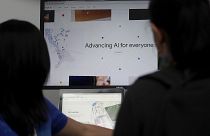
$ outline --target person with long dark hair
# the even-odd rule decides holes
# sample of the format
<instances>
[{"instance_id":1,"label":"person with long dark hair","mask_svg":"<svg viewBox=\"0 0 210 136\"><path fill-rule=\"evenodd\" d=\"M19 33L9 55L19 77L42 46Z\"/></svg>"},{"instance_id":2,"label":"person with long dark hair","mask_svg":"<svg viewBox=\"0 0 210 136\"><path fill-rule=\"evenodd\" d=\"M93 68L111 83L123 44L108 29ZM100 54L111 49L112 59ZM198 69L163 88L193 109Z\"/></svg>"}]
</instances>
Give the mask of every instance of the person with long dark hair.
<instances>
[{"instance_id":1,"label":"person with long dark hair","mask_svg":"<svg viewBox=\"0 0 210 136\"><path fill-rule=\"evenodd\" d=\"M210 135L210 98L210 61L207 60L210 58L210 5L209 0L151 0L149 4L150 17L150 22L156 45L160 59L160 70L156 72L143 76L136 80L134 84L129 88L127 92L119 113L116 125L114 132L114 136L185 136L205 136Z\"/></svg>"},{"instance_id":2,"label":"person with long dark hair","mask_svg":"<svg viewBox=\"0 0 210 136\"><path fill-rule=\"evenodd\" d=\"M43 96L42 90L50 69L50 61L47 46L44 38L39 30L32 24L28 22L19 20L9 20L0 24L0 87L1 85L0 94L0 136L49 136L53 135L70 136L111 136L112 132L110 129L80 123L72 119L67 117L63 114Z\"/></svg>"}]
</instances>

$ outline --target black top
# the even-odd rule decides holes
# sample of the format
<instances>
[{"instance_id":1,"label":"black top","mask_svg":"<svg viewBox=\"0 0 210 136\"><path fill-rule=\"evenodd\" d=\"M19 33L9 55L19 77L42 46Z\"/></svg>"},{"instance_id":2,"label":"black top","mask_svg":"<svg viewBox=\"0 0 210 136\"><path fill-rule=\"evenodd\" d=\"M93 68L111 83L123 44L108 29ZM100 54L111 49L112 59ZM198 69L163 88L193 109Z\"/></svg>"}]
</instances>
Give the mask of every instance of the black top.
<instances>
[{"instance_id":1,"label":"black top","mask_svg":"<svg viewBox=\"0 0 210 136\"><path fill-rule=\"evenodd\" d=\"M210 79L198 79L188 78L191 76L185 76L188 75L177 71L173 69L168 69L151 74L140 78L129 88L127 92L119 113L114 133L114 136L181 136L205 136L210 135Z\"/></svg>"}]
</instances>

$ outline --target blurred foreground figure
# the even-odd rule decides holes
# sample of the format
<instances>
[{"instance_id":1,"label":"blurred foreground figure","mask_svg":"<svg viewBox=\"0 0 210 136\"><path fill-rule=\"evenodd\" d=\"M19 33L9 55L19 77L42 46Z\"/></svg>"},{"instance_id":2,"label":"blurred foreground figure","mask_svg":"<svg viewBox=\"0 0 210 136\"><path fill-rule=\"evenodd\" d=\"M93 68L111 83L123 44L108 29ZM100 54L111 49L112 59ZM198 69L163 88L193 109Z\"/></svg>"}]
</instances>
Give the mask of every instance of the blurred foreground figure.
<instances>
[{"instance_id":1,"label":"blurred foreground figure","mask_svg":"<svg viewBox=\"0 0 210 136\"><path fill-rule=\"evenodd\" d=\"M141 77L129 88L127 92L119 113L114 134L114 136L206 136L210 135L210 61L206 58L210 58L210 9L208 0L151 0L149 7L151 17L150 20L151 25L160 60L160 71Z\"/></svg>"},{"instance_id":2,"label":"blurred foreground figure","mask_svg":"<svg viewBox=\"0 0 210 136\"><path fill-rule=\"evenodd\" d=\"M63 114L42 95L42 90L50 69L50 61L47 46L43 36L35 26L28 22L16 20L10 20L0 24L0 76L1 74L0 83L1 87L0 92L0 136L49 136L53 135L68 136L112 136L112 130L96 126L83 124L67 117Z\"/></svg>"}]
</instances>

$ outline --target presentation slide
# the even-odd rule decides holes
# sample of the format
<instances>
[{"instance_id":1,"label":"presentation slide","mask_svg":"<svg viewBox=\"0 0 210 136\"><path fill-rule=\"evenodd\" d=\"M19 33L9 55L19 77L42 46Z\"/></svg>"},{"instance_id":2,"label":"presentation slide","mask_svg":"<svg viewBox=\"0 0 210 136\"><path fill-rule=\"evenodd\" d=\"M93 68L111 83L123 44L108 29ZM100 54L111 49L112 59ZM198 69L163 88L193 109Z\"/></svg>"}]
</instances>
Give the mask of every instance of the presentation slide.
<instances>
[{"instance_id":1,"label":"presentation slide","mask_svg":"<svg viewBox=\"0 0 210 136\"><path fill-rule=\"evenodd\" d=\"M88 124L92 124L112 129L114 128L116 122L116 118L120 107L122 97L122 93L64 93L62 96L62 105L61 107L62 111L65 115L70 117L80 122Z\"/></svg>"},{"instance_id":2,"label":"presentation slide","mask_svg":"<svg viewBox=\"0 0 210 136\"><path fill-rule=\"evenodd\" d=\"M154 43L149 21L148 5L148 1L45 1L44 6L43 18L44 24L44 35L48 45L51 62L51 69L48 80L46 84L48 86L68 86L70 77L80 76L82 77L93 76L100 79L104 78L108 81L106 85L113 86L125 86L130 85L140 76L156 71L158 67L157 51Z\"/></svg>"}]
</instances>

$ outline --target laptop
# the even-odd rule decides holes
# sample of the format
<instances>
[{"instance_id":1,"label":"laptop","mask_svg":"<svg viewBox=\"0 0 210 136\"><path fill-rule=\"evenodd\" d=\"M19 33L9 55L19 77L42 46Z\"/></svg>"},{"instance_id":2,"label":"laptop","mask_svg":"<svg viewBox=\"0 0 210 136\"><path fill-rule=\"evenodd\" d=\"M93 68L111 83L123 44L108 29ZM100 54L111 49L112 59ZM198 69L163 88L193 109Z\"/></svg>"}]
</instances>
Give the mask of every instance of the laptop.
<instances>
[{"instance_id":1,"label":"laptop","mask_svg":"<svg viewBox=\"0 0 210 136\"><path fill-rule=\"evenodd\" d=\"M60 101L59 108L66 116L70 117L75 120L86 124L91 124L112 129L115 127L115 124L119 109L122 102L122 100L124 96L124 89L122 88L95 88L93 89L61 89L60 94Z\"/></svg>"}]
</instances>

